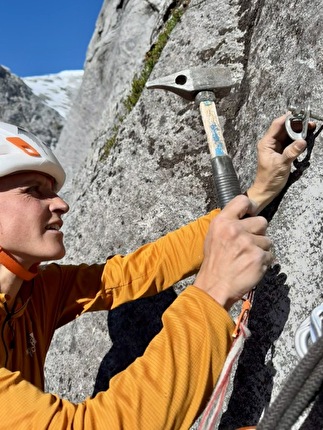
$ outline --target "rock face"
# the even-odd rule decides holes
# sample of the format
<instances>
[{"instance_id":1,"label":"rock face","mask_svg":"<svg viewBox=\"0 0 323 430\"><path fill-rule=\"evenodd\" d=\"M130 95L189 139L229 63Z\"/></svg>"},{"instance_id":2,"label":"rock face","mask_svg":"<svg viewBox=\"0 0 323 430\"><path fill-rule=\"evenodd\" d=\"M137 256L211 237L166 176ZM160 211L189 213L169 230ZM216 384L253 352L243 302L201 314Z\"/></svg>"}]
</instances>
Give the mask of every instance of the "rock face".
<instances>
[{"instance_id":1,"label":"rock face","mask_svg":"<svg viewBox=\"0 0 323 430\"><path fill-rule=\"evenodd\" d=\"M69 114L68 124L64 128L60 137L60 143L57 149L57 156L66 159L67 181L64 193L72 200L78 182L81 191L84 185L78 179L73 186L74 192L70 192L71 183L76 170L81 169L80 176L84 175L84 166L82 162L93 146L95 152L102 143L96 143L98 138L102 142L114 135L114 127L125 113L123 100L129 92L134 73L139 72L144 60L145 54L149 49L160 20L167 11L168 6L174 2L169 0L139 1L128 1L112 0L104 3L96 24L96 28L88 49L82 85L75 101L75 106ZM93 171L92 165L84 176Z\"/></svg>"},{"instance_id":2,"label":"rock face","mask_svg":"<svg viewBox=\"0 0 323 430\"><path fill-rule=\"evenodd\" d=\"M55 110L49 107L38 97L34 93L24 82L21 78L11 73L7 68L0 66L0 117L1 121L15 124L25 128L33 132L51 147L55 147L64 124L64 118Z\"/></svg>"},{"instance_id":3,"label":"rock face","mask_svg":"<svg viewBox=\"0 0 323 430\"><path fill-rule=\"evenodd\" d=\"M73 205L65 225L68 253L65 262L104 261L108 255L128 252L197 217L216 205L213 192L208 151L199 113L193 104L167 92L143 90L138 102L130 113L125 110L122 101L128 93L135 73L139 73L145 61L145 55L170 16L170 7L181 7L184 13L172 32L152 73L151 78L162 76L190 67L224 65L230 69L235 83L230 94L217 102L228 147L244 188L252 181L256 164L256 144L275 116L282 114L290 100L297 102L310 101L315 110L321 110L322 78L322 8L317 0L309 8L305 0L291 2L264 0L245 2L238 0L145 1L139 0L104 2L89 49L82 86L63 131L57 149L74 178L66 192ZM278 394L286 377L298 360L294 346L295 333L300 324L322 300L322 193L323 151L321 143L313 148L310 165L287 190L279 206L270 216L270 234L275 245L276 264L258 288L250 320L251 338L246 345L237 370L232 396L219 428L232 429L258 422L264 408ZM74 401L79 401L106 385L106 379L114 365L107 354L112 343L107 330L107 313L88 315L58 331L47 360L48 388ZM143 306L142 302L136 304L148 309L147 320L156 318L151 331L152 335L159 330L158 319L162 311L175 297L171 289L169 295ZM135 336L128 337L126 332L117 339L131 347L134 355L141 353L143 347L136 348ZM124 314L122 309L116 318L111 312L108 321L114 328ZM302 428L322 428L322 424L313 427L314 418L309 415ZM107 142L112 143L109 153L105 151ZM120 344L114 350L125 351ZM126 311L135 313L135 307Z\"/></svg>"}]
</instances>

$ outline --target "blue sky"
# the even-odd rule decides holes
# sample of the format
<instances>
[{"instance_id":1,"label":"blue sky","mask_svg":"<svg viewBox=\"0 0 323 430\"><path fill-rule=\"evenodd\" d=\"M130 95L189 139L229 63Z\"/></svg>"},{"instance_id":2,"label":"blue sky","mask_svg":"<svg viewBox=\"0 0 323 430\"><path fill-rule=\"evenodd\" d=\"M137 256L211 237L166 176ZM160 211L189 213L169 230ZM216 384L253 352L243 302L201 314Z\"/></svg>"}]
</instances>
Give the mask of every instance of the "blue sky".
<instances>
[{"instance_id":1,"label":"blue sky","mask_svg":"<svg viewBox=\"0 0 323 430\"><path fill-rule=\"evenodd\" d=\"M94 31L97 18L103 4L103 0L1 0L0 10L1 22L0 47L0 64L9 68L11 72L21 77L42 75L56 73L65 70L74 70L83 69L87 48Z\"/></svg>"}]
</instances>

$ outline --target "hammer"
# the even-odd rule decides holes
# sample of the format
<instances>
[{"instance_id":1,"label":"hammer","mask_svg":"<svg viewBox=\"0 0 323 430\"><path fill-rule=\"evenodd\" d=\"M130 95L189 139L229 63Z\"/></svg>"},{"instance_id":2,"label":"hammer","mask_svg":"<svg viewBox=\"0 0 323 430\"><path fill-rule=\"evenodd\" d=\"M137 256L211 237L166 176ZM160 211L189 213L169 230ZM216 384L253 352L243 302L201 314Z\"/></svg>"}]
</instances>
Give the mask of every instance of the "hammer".
<instances>
[{"instance_id":1,"label":"hammer","mask_svg":"<svg viewBox=\"0 0 323 430\"><path fill-rule=\"evenodd\" d=\"M224 67L218 66L213 68L197 67L180 71L180 72L158 79L147 82L145 86L149 89L162 89L170 91L190 101L194 101L199 107L204 127L206 133L211 160L212 169L215 188L219 205L222 208L233 198L241 193L239 181L232 162L227 150L217 113L215 103L216 96L223 96L228 94L233 84L229 70Z\"/></svg>"}]
</instances>

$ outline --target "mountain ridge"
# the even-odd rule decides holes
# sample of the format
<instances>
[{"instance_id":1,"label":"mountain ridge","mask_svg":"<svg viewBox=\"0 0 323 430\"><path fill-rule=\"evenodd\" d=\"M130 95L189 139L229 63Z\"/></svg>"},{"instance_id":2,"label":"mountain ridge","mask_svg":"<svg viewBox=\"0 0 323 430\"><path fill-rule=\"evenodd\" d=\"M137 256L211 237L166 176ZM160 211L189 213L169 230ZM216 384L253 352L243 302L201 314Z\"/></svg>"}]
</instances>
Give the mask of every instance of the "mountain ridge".
<instances>
[{"instance_id":1,"label":"mountain ridge","mask_svg":"<svg viewBox=\"0 0 323 430\"><path fill-rule=\"evenodd\" d=\"M32 89L33 93L42 99L46 105L54 109L55 109L65 120L71 107L82 82L84 71L82 70L64 70L55 74L40 75L34 76L22 77L21 79Z\"/></svg>"}]
</instances>

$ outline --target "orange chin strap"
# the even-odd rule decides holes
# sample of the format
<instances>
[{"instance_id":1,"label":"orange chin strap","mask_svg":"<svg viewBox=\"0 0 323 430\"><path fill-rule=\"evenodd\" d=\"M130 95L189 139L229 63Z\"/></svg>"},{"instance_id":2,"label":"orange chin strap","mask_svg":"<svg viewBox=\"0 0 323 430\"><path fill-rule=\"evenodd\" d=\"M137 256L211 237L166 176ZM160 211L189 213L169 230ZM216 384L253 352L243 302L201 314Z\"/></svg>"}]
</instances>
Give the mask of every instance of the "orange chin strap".
<instances>
[{"instance_id":1,"label":"orange chin strap","mask_svg":"<svg viewBox=\"0 0 323 430\"><path fill-rule=\"evenodd\" d=\"M33 265L30 270L27 270L11 256L3 250L3 249L0 245L0 263L4 266L11 272L20 278L26 281L28 281L32 279L37 275L38 271L38 264Z\"/></svg>"}]
</instances>

